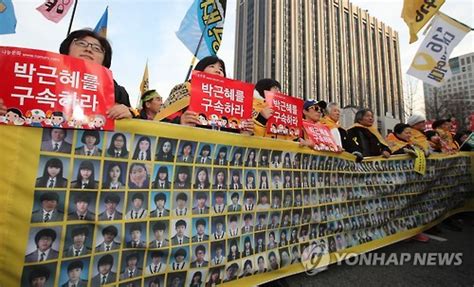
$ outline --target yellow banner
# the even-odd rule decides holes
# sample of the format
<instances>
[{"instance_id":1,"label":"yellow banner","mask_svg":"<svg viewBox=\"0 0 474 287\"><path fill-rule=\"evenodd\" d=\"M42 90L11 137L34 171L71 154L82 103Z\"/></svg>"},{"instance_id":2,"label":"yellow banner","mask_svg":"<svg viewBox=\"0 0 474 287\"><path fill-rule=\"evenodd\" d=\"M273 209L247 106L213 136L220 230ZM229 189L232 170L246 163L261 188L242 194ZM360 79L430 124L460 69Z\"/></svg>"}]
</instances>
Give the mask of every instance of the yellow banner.
<instances>
[{"instance_id":1,"label":"yellow banner","mask_svg":"<svg viewBox=\"0 0 474 287\"><path fill-rule=\"evenodd\" d=\"M404 0L404 3L401 17L403 18L405 22L408 26L410 35L410 44L418 40L417 34L435 14L445 2L445 0Z\"/></svg>"},{"instance_id":2,"label":"yellow banner","mask_svg":"<svg viewBox=\"0 0 474 287\"><path fill-rule=\"evenodd\" d=\"M416 156L415 160L414 171L422 175L425 175L426 173L426 159L424 151L421 150L417 148L415 150Z\"/></svg>"},{"instance_id":3,"label":"yellow banner","mask_svg":"<svg viewBox=\"0 0 474 287\"><path fill-rule=\"evenodd\" d=\"M407 156L394 156L389 159L371 158L355 164L351 155L316 152L299 146L295 143L140 120L118 121L115 132L96 132L4 126L0 127L1 201L4 205L0 210L0 286L29 286L33 280L46 280L46 286L60 286L71 283L80 286L120 285L151 286L152 282L164 286L183 286L226 283L233 284L256 285L300 272L315 270L336 260L335 254L346 252L363 253L412 236L455 212L472 209L473 156L466 153L448 156L433 155L426 159L426 175L414 172L415 161Z\"/></svg>"}]
</instances>

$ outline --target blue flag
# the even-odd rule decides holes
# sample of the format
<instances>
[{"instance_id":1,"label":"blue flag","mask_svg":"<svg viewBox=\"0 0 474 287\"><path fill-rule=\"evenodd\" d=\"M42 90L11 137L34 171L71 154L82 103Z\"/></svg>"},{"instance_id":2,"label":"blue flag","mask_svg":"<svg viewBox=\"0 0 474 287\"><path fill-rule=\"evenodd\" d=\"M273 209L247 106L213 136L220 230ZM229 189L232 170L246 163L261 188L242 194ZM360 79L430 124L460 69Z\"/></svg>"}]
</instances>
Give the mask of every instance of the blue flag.
<instances>
[{"instance_id":1,"label":"blue flag","mask_svg":"<svg viewBox=\"0 0 474 287\"><path fill-rule=\"evenodd\" d=\"M106 37L107 33L108 12L108 7L107 7L99 21L96 26L94 30L94 32L95 32L104 37Z\"/></svg>"},{"instance_id":2,"label":"blue flag","mask_svg":"<svg viewBox=\"0 0 474 287\"><path fill-rule=\"evenodd\" d=\"M194 54L199 44L199 48L196 56L199 60L210 55L216 55L217 52L221 44L222 38L226 7L226 0L194 0L181 23L179 29L176 33L177 36L190 51ZM201 43L200 42L201 37L203 37Z\"/></svg>"},{"instance_id":3,"label":"blue flag","mask_svg":"<svg viewBox=\"0 0 474 287\"><path fill-rule=\"evenodd\" d=\"M15 31L17 22L15 15L13 4L11 0L0 0L0 34L13 34L17 31Z\"/></svg>"}]
</instances>

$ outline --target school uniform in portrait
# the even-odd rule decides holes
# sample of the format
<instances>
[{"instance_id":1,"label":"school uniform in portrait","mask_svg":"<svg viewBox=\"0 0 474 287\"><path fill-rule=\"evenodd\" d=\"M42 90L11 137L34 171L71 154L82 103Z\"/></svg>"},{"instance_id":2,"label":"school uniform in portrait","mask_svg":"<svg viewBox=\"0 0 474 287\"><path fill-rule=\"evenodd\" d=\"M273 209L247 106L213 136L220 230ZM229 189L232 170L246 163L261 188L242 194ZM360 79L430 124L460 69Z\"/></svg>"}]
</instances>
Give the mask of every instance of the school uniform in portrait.
<instances>
[{"instance_id":1,"label":"school uniform in portrait","mask_svg":"<svg viewBox=\"0 0 474 287\"><path fill-rule=\"evenodd\" d=\"M145 248L146 246L146 242L141 240L139 242L135 242L135 247L132 240L126 243L126 248Z\"/></svg>"},{"instance_id":2,"label":"school uniform in portrait","mask_svg":"<svg viewBox=\"0 0 474 287\"><path fill-rule=\"evenodd\" d=\"M87 211L85 215L81 215L84 217L79 216L76 211L73 212L69 213L68 216L67 220L84 220L91 221L95 220L95 214L89 211Z\"/></svg>"},{"instance_id":3,"label":"school uniform in portrait","mask_svg":"<svg viewBox=\"0 0 474 287\"><path fill-rule=\"evenodd\" d=\"M62 221L64 216L64 212L61 211L56 209L49 211L45 211L42 207L41 209L33 211L32 214L31 222L33 223L44 222L51 222Z\"/></svg>"},{"instance_id":4,"label":"school uniform in portrait","mask_svg":"<svg viewBox=\"0 0 474 287\"><path fill-rule=\"evenodd\" d=\"M242 208L241 204L231 204L230 206L229 204L227 211L230 212L239 212L243 209Z\"/></svg>"},{"instance_id":5,"label":"school uniform in portrait","mask_svg":"<svg viewBox=\"0 0 474 287\"><path fill-rule=\"evenodd\" d=\"M164 239L160 242L157 240L155 239L150 242L148 247L151 248L158 248L165 247L169 246L169 241L168 239Z\"/></svg>"},{"instance_id":6,"label":"school uniform in portrait","mask_svg":"<svg viewBox=\"0 0 474 287\"><path fill-rule=\"evenodd\" d=\"M166 269L166 264L161 262L155 265L152 263L148 265L145 269L145 275L150 275L160 273L165 271Z\"/></svg>"},{"instance_id":7,"label":"school uniform in portrait","mask_svg":"<svg viewBox=\"0 0 474 287\"><path fill-rule=\"evenodd\" d=\"M164 209L160 211L161 210L156 209L150 212L150 216L151 218L156 217L160 217L169 216L170 214L170 213L169 209L164 208Z\"/></svg>"},{"instance_id":8,"label":"school uniform in portrait","mask_svg":"<svg viewBox=\"0 0 474 287\"><path fill-rule=\"evenodd\" d=\"M98 219L99 220L104 220L102 221L111 220L121 220L123 216L124 215L120 212L116 210L112 215L108 215L106 210L99 214Z\"/></svg>"},{"instance_id":9,"label":"school uniform in portrait","mask_svg":"<svg viewBox=\"0 0 474 287\"><path fill-rule=\"evenodd\" d=\"M147 217L147 210L142 208L137 211L136 211L132 209L128 211L125 217L127 220L132 219L142 219Z\"/></svg>"},{"instance_id":10,"label":"school uniform in portrait","mask_svg":"<svg viewBox=\"0 0 474 287\"><path fill-rule=\"evenodd\" d=\"M209 262L205 260L201 263L199 263L196 261L191 262L190 267L191 268L197 268L208 267L209 263Z\"/></svg>"},{"instance_id":11,"label":"school uniform in portrait","mask_svg":"<svg viewBox=\"0 0 474 287\"><path fill-rule=\"evenodd\" d=\"M104 284L102 284L103 280L102 279L103 274L102 276L100 273L95 276L91 279L91 286L94 287L112 283L116 282L117 276L118 275L114 272L110 271L106 276L106 278Z\"/></svg>"},{"instance_id":12,"label":"school uniform in portrait","mask_svg":"<svg viewBox=\"0 0 474 287\"><path fill-rule=\"evenodd\" d=\"M183 155L178 156L177 161L175 162L188 163L192 163L193 161L193 155L191 154L187 156Z\"/></svg>"},{"instance_id":13,"label":"school uniform in portrait","mask_svg":"<svg viewBox=\"0 0 474 287\"><path fill-rule=\"evenodd\" d=\"M75 249L73 245L70 245L63 253L63 257L71 257L75 256ZM76 256L79 256L81 256L90 254L91 252L91 248L87 246L84 245L80 251L80 254Z\"/></svg>"},{"instance_id":14,"label":"school uniform in portrait","mask_svg":"<svg viewBox=\"0 0 474 287\"><path fill-rule=\"evenodd\" d=\"M211 164L212 160L210 157L211 156L202 157L204 156L198 156L195 162L197 163L206 164Z\"/></svg>"},{"instance_id":15,"label":"school uniform in portrait","mask_svg":"<svg viewBox=\"0 0 474 287\"><path fill-rule=\"evenodd\" d=\"M65 188L67 185L67 179L62 177L56 177L52 179L47 178L43 177L40 177L36 179L35 185L36 187L53 188Z\"/></svg>"},{"instance_id":16,"label":"school uniform in portrait","mask_svg":"<svg viewBox=\"0 0 474 287\"><path fill-rule=\"evenodd\" d=\"M212 263L212 265L217 265L221 264L225 262L225 257L223 255L219 256L218 257L217 255L213 257L211 261Z\"/></svg>"},{"instance_id":17,"label":"school uniform in portrait","mask_svg":"<svg viewBox=\"0 0 474 287\"><path fill-rule=\"evenodd\" d=\"M69 281L68 281L65 283L60 286L63 287L68 287L72 286L79 287L87 287L88 285L88 281L81 279L74 285L72 285L72 282L70 286Z\"/></svg>"},{"instance_id":18,"label":"school uniform in portrait","mask_svg":"<svg viewBox=\"0 0 474 287\"><path fill-rule=\"evenodd\" d=\"M52 140L48 140L46 141L42 141L41 148L42 151L51 152L70 153L72 149L72 145L64 140L60 142L53 142Z\"/></svg>"},{"instance_id":19,"label":"school uniform in portrait","mask_svg":"<svg viewBox=\"0 0 474 287\"><path fill-rule=\"evenodd\" d=\"M192 237L192 241L193 243L196 242L206 241L209 240L209 235L205 234L204 234L201 236L197 235L197 234Z\"/></svg>"},{"instance_id":20,"label":"school uniform in portrait","mask_svg":"<svg viewBox=\"0 0 474 287\"><path fill-rule=\"evenodd\" d=\"M109 251L111 250L115 250L120 248L120 243L116 242L117 241L112 241L111 244L108 245L104 242L103 242L96 246L95 251L98 252L108 251L107 249L107 245L109 247Z\"/></svg>"},{"instance_id":21,"label":"school uniform in portrait","mask_svg":"<svg viewBox=\"0 0 474 287\"><path fill-rule=\"evenodd\" d=\"M152 188L158 189L170 189L171 187L171 183L167 180L164 181L160 180L156 180L158 181L153 181L152 186Z\"/></svg>"},{"instance_id":22,"label":"school uniform in portrait","mask_svg":"<svg viewBox=\"0 0 474 287\"><path fill-rule=\"evenodd\" d=\"M25 256L25 262L38 262L41 257L40 253L41 254L42 252L37 249L37 250L34 251ZM46 255L44 260L48 260L57 259L59 255L59 252L51 248L48 251L44 252Z\"/></svg>"},{"instance_id":23,"label":"school uniform in portrait","mask_svg":"<svg viewBox=\"0 0 474 287\"><path fill-rule=\"evenodd\" d=\"M196 206L192 210L192 214L208 214L209 212L209 208L210 207L206 206L202 208L200 208Z\"/></svg>"},{"instance_id":24,"label":"school uniform in portrait","mask_svg":"<svg viewBox=\"0 0 474 287\"><path fill-rule=\"evenodd\" d=\"M120 279L121 280L127 279L129 278L141 276L142 274L143 273L141 268L135 268L135 269L131 271L127 268L126 268L122 274L121 272Z\"/></svg>"},{"instance_id":25,"label":"school uniform in portrait","mask_svg":"<svg viewBox=\"0 0 474 287\"><path fill-rule=\"evenodd\" d=\"M178 236L176 235L171 238L171 244L174 245L180 245ZM184 235L181 239L182 240L181 244L186 244L190 242L189 237L188 237Z\"/></svg>"},{"instance_id":26,"label":"school uniform in portrait","mask_svg":"<svg viewBox=\"0 0 474 287\"><path fill-rule=\"evenodd\" d=\"M80 181L75 180L71 182L71 188L80 189L98 189L98 181L94 180L91 181L93 182L84 183L81 181ZM82 187L85 186L87 187Z\"/></svg>"},{"instance_id":27,"label":"school uniform in portrait","mask_svg":"<svg viewBox=\"0 0 474 287\"><path fill-rule=\"evenodd\" d=\"M91 150L88 150L85 145L81 147L75 149L75 154L78 155L96 156L100 156L102 154L102 150L96 146Z\"/></svg>"}]
</instances>

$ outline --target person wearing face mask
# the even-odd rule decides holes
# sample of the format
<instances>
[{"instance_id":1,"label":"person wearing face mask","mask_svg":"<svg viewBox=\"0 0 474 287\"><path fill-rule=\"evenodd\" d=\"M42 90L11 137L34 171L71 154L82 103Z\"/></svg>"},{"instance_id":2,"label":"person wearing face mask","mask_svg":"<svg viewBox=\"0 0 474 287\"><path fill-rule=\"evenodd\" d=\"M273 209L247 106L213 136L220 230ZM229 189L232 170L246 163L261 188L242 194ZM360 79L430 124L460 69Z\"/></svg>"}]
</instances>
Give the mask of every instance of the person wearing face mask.
<instances>
[{"instance_id":1,"label":"person wearing face mask","mask_svg":"<svg viewBox=\"0 0 474 287\"><path fill-rule=\"evenodd\" d=\"M188 110L190 99L191 84L189 80L184 83L176 85L171 91L169 96L163 104L159 113L155 119L161 121L190 126L200 126L200 122L198 118L198 113ZM226 73L224 61L216 56L209 56L200 60L195 67L194 70L226 77ZM243 126L241 133L252 134L254 129L253 121L251 120L241 122ZM228 131L235 131L231 129L221 128L221 130Z\"/></svg>"}]
</instances>

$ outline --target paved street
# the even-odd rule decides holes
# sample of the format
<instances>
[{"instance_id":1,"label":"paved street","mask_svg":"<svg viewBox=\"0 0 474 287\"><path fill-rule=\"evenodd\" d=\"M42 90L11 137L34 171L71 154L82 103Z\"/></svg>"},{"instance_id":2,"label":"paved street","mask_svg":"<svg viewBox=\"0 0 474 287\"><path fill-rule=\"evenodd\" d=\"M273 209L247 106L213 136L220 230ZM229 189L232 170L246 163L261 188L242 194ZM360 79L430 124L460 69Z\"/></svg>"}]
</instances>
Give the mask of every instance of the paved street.
<instances>
[{"instance_id":1,"label":"paved street","mask_svg":"<svg viewBox=\"0 0 474 287\"><path fill-rule=\"evenodd\" d=\"M414 266L411 262L402 266L349 266L345 264L338 266L332 265L325 271L315 276L309 276L303 273L296 275L264 285L265 286L278 286L285 287L292 286L364 286L364 287L375 286L474 286L474 250L473 246L474 230L473 221L474 217L473 213L461 215L463 223L463 232L457 232L449 230L442 224L442 233L435 235L449 240L444 242L431 240L427 243L412 241L403 241L376 251L376 252L389 254L394 253L408 252L412 253L435 252L463 252L462 258L463 262L460 266Z\"/></svg>"}]
</instances>

